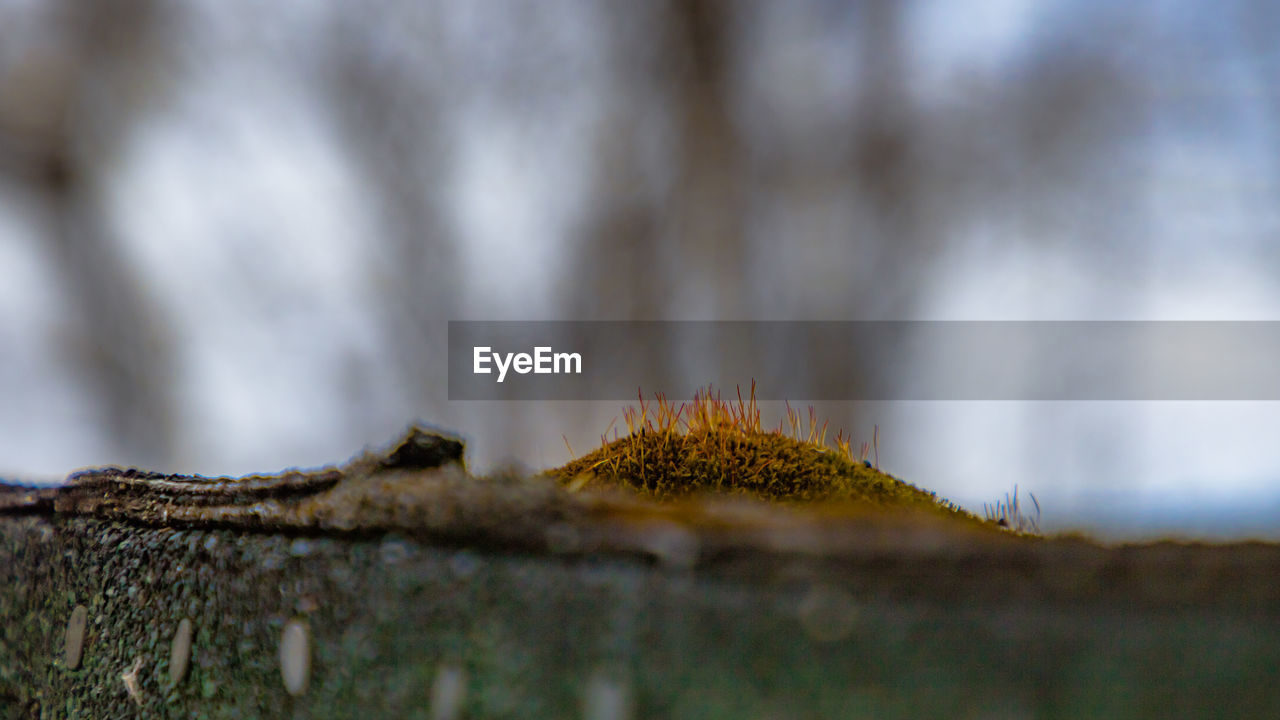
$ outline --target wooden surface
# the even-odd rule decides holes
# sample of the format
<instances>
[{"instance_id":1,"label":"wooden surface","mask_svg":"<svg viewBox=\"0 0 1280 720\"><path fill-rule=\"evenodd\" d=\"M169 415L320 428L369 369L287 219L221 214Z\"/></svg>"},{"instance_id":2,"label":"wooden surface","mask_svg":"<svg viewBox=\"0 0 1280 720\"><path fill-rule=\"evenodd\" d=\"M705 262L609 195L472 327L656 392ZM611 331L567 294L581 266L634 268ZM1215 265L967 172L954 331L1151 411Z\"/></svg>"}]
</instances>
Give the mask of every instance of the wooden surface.
<instances>
[{"instance_id":1,"label":"wooden surface","mask_svg":"<svg viewBox=\"0 0 1280 720\"><path fill-rule=\"evenodd\" d=\"M537 477L474 478L433 439L411 439L409 450L361 456L342 468L255 478L249 484L108 470L81 475L59 491L0 489L0 717L351 717L509 717L573 718L1280 717L1280 547L1264 544L1103 546L1082 540L1021 538L914 514L887 514L840 506L789 507L726 499L658 505L619 495L572 493ZM78 668L66 663L67 626L79 606L88 618ZM169 675L182 620L192 627L188 668L175 683ZM297 681L301 637L306 638L305 684Z\"/></svg>"}]
</instances>

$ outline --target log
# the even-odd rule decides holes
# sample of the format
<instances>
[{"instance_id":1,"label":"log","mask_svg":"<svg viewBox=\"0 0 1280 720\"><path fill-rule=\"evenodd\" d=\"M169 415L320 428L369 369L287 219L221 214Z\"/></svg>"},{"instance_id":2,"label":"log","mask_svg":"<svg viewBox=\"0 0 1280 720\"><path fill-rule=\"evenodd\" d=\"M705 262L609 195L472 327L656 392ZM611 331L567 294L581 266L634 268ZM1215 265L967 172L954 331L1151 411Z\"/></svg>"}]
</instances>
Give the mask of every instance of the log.
<instances>
[{"instance_id":1,"label":"log","mask_svg":"<svg viewBox=\"0 0 1280 720\"><path fill-rule=\"evenodd\" d=\"M1280 717L1280 694L1269 675L1280 659L1280 547L1264 543L1103 545L1084 538L1031 539L911 512L878 512L832 504L798 506L724 497L661 503L603 491L573 492L548 479L515 473L479 478L466 471L460 440L417 427L386 451L362 453L344 466L235 479L177 476L107 467L74 475L58 489L0 485L0 717L368 718L1129 717ZM84 619L76 663L68 662L68 644L77 615Z\"/></svg>"}]
</instances>

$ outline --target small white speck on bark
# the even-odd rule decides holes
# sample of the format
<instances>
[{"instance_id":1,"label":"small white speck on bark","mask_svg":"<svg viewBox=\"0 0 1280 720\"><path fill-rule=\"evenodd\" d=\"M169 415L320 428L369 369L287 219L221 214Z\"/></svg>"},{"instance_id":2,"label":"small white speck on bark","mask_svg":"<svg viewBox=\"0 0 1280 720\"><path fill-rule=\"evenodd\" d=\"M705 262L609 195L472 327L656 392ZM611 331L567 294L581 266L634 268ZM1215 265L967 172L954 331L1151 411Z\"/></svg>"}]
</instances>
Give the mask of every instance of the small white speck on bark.
<instances>
[{"instance_id":1,"label":"small white speck on bark","mask_svg":"<svg viewBox=\"0 0 1280 720\"><path fill-rule=\"evenodd\" d=\"M455 665L441 665L437 671L431 691L430 707L432 720L456 720L460 717L466 689L466 676L465 671Z\"/></svg>"},{"instance_id":2,"label":"small white speck on bark","mask_svg":"<svg viewBox=\"0 0 1280 720\"><path fill-rule=\"evenodd\" d=\"M143 700L139 680L139 674L143 665L143 661L141 657L137 657L130 669L120 675L129 696L140 708L143 704Z\"/></svg>"},{"instance_id":3,"label":"small white speck on bark","mask_svg":"<svg viewBox=\"0 0 1280 720\"><path fill-rule=\"evenodd\" d=\"M193 625L190 619L184 617L179 623L172 642L169 665L169 678L171 686L175 686L183 680L188 669L192 644Z\"/></svg>"},{"instance_id":4,"label":"small white speck on bark","mask_svg":"<svg viewBox=\"0 0 1280 720\"><path fill-rule=\"evenodd\" d=\"M68 669L75 670L80 666L82 660L87 622L87 607L78 604L73 610L68 622L65 638L65 663Z\"/></svg>"},{"instance_id":5,"label":"small white speck on bark","mask_svg":"<svg viewBox=\"0 0 1280 720\"><path fill-rule=\"evenodd\" d=\"M297 618L287 621L282 633L280 648L281 673L285 688L291 695L300 696L305 693L309 679L311 655L309 628L305 622Z\"/></svg>"},{"instance_id":6,"label":"small white speck on bark","mask_svg":"<svg viewBox=\"0 0 1280 720\"><path fill-rule=\"evenodd\" d=\"M632 716L631 708L630 689L627 683L610 673L598 671L587 680L583 700L583 717L587 720L629 720Z\"/></svg>"}]
</instances>

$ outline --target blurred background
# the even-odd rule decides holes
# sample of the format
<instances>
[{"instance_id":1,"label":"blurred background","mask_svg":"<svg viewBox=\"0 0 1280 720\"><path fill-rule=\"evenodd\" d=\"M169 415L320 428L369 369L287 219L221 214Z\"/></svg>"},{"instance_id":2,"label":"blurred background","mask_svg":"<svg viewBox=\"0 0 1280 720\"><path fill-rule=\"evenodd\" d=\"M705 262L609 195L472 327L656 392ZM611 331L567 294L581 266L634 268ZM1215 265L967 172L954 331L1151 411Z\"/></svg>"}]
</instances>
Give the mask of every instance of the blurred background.
<instances>
[{"instance_id":1,"label":"blurred background","mask_svg":"<svg viewBox=\"0 0 1280 720\"><path fill-rule=\"evenodd\" d=\"M444 362L449 319L1100 319L1280 319L1280 5L1264 0L1115 3L1102 0L802 0L798 2L529 0L250 3L245 0L0 0L0 476L54 481L80 465L127 464L202 474L235 474L341 461L365 445L383 445L415 418L463 433L477 471L511 461L541 469L590 449L621 408L611 403L449 403ZM1280 537L1280 409L1271 403L933 403L818 403L819 412L864 441L879 424L881 467L975 510L1014 489L1037 494L1045 531L1081 528L1120 538L1156 535ZM649 348L654 363L673 362L668 348Z\"/></svg>"}]
</instances>

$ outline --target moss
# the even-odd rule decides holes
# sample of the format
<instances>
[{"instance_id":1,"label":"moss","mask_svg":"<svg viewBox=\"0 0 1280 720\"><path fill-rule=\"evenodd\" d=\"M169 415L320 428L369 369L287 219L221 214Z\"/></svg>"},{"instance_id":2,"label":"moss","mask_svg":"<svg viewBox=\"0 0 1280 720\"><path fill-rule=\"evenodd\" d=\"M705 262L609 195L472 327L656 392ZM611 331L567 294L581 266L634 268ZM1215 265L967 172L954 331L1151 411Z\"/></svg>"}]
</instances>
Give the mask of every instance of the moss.
<instances>
[{"instance_id":1,"label":"moss","mask_svg":"<svg viewBox=\"0 0 1280 720\"><path fill-rule=\"evenodd\" d=\"M700 429L687 433L640 432L611 442L547 474L571 487L622 487L659 500L671 500L709 492L743 494L773 501L788 502L837 501L889 508L920 508L977 521L977 517L921 489L878 470L849 460L841 453L774 433Z\"/></svg>"},{"instance_id":2,"label":"moss","mask_svg":"<svg viewBox=\"0 0 1280 720\"><path fill-rule=\"evenodd\" d=\"M832 447L825 444L826 429L810 411L807 429L801 415L788 407L789 434L781 423L776 431L762 430L753 388L745 401L740 394L736 405L706 391L677 407L658 394L656 405L640 404L623 412L630 433L546 474L570 488L606 487L624 488L663 502L708 493L742 494L780 503L837 502L872 508L919 509L984 525L995 526L927 491L898 479L856 458L842 432Z\"/></svg>"}]
</instances>

